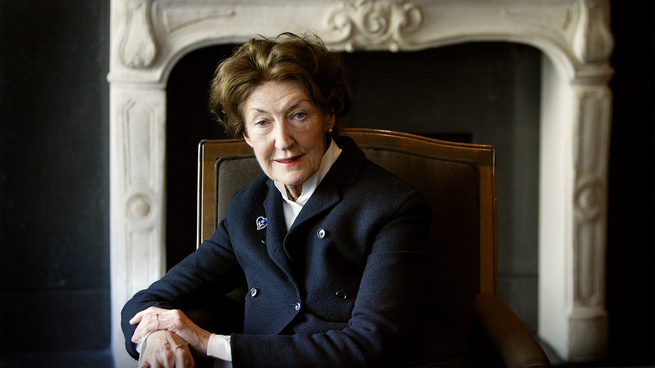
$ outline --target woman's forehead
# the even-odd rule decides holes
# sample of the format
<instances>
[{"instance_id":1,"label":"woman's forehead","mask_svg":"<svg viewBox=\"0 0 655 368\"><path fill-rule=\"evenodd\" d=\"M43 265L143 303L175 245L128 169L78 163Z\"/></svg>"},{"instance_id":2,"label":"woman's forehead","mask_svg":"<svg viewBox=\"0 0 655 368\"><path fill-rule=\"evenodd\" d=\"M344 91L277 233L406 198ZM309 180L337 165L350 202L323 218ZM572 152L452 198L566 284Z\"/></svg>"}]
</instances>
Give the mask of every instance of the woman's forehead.
<instances>
[{"instance_id":1,"label":"woman's forehead","mask_svg":"<svg viewBox=\"0 0 655 368\"><path fill-rule=\"evenodd\" d=\"M257 111L270 113L283 111L289 108L305 103L313 104L305 87L300 83L296 81L269 81L261 84L254 88L250 95L246 100L243 106L245 113L251 111Z\"/></svg>"}]
</instances>

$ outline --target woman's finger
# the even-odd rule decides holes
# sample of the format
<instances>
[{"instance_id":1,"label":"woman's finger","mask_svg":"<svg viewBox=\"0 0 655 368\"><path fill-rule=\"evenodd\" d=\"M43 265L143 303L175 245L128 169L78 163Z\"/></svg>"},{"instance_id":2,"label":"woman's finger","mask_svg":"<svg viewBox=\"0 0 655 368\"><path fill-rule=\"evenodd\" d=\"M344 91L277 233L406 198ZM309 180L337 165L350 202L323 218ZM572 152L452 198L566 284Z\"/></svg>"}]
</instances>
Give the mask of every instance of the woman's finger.
<instances>
[{"instance_id":1,"label":"woman's finger","mask_svg":"<svg viewBox=\"0 0 655 368\"><path fill-rule=\"evenodd\" d=\"M132 342L136 343L142 338L148 334L148 333L156 331L160 329L160 313L152 313L143 315L132 337Z\"/></svg>"},{"instance_id":2,"label":"woman's finger","mask_svg":"<svg viewBox=\"0 0 655 368\"><path fill-rule=\"evenodd\" d=\"M139 323L132 337L132 342L137 343L142 338L151 332L168 329L168 325L162 325L162 320L167 318L163 317L168 313L173 312L173 311L155 307L151 307L136 314L130 321L131 324Z\"/></svg>"},{"instance_id":3,"label":"woman's finger","mask_svg":"<svg viewBox=\"0 0 655 368\"><path fill-rule=\"evenodd\" d=\"M193 368L195 367L195 362L192 357L188 344L184 343L180 343L174 347L174 351L176 360L176 367Z\"/></svg>"},{"instance_id":4,"label":"woman's finger","mask_svg":"<svg viewBox=\"0 0 655 368\"><path fill-rule=\"evenodd\" d=\"M139 323L142 319L144 315L146 312L146 310L143 311L139 312L136 315L130 319L129 323L133 325Z\"/></svg>"},{"instance_id":5,"label":"woman's finger","mask_svg":"<svg viewBox=\"0 0 655 368\"><path fill-rule=\"evenodd\" d=\"M171 348L170 343L167 339L167 341L163 343L163 347L159 351L159 360L164 368L175 368L175 353Z\"/></svg>"},{"instance_id":6,"label":"woman's finger","mask_svg":"<svg viewBox=\"0 0 655 368\"><path fill-rule=\"evenodd\" d=\"M139 368L195 368L195 363L191 353L189 344L184 340L170 331L157 331L152 333L148 339L141 357Z\"/></svg>"},{"instance_id":7,"label":"woman's finger","mask_svg":"<svg viewBox=\"0 0 655 368\"><path fill-rule=\"evenodd\" d=\"M164 309L156 307L150 307L146 309L137 313L129 322L129 323L133 325L138 323L142 320L143 320L145 316L157 314L160 314L166 311L166 309Z\"/></svg>"}]
</instances>

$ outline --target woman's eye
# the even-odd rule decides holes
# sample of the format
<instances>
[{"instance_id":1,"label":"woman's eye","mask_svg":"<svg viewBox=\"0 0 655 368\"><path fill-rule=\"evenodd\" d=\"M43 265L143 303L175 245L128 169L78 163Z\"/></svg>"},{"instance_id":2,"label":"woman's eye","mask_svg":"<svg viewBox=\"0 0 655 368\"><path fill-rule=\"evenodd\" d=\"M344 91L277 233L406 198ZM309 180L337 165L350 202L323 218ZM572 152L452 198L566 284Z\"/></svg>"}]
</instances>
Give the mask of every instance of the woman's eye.
<instances>
[{"instance_id":1,"label":"woman's eye","mask_svg":"<svg viewBox=\"0 0 655 368\"><path fill-rule=\"evenodd\" d=\"M262 127L266 125L267 123L267 121L263 120L257 120L259 121L255 121L254 125L260 127Z\"/></svg>"},{"instance_id":2,"label":"woman's eye","mask_svg":"<svg viewBox=\"0 0 655 368\"><path fill-rule=\"evenodd\" d=\"M300 120L306 117L307 115L306 113L302 112L297 112L299 113L295 113L294 116L295 119Z\"/></svg>"}]
</instances>

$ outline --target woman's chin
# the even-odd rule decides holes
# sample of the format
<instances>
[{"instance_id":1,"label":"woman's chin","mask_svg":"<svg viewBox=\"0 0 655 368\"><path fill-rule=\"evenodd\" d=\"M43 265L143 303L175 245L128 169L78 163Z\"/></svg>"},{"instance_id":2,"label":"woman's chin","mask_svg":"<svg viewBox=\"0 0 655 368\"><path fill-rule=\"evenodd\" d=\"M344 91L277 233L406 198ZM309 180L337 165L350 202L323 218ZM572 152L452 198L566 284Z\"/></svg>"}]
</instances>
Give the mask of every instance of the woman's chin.
<instances>
[{"instance_id":1,"label":"woman's chin","mask_svg":"<svg viewBox=\"0 0 655 368\"><path fill-rule=\"evenodd\" d=\"M299 170L283 170L285 171L279 170L281 171L276 172L273 179L278 182L290 187L291 186L298 186L303 184L311 175L306 175L303 171Z\"/></svg>"}]
</instances>

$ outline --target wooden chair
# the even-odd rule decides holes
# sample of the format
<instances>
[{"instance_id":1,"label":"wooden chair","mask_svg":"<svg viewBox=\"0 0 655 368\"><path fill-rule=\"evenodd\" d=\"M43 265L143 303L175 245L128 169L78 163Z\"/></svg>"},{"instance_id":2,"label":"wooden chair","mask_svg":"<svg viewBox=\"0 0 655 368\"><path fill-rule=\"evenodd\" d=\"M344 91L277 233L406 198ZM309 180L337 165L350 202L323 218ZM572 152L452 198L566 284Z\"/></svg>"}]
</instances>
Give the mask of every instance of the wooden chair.
<instances>
[{"instance_id":1,"label":"wooden chair","mask_svg":"<svg viewBox=\"0 0 655 368\"><path fill-rule=\"evenodd\" d=\"M431 241L433 245L432 264L436 281L434 289L425 295L430 299L430 317L445 321L442 331L448 331L456 337L443 343L458 344L471 351L478 364L517 368L550 366L548 359L529 331L498 296L496 229L495 153L493 146L447 142L404 133L366 129L347 129L343 134L353 138L369 159L407 181L426 196L432 207L434 216L431 228ZM211 236L224 216L229 201L235 191L247 185L261 172L251 148L241 139L227 140L204 140L199 147L198 244ZM438 330L432 338L443 339Z\"/></svg>"}]
</instances>

